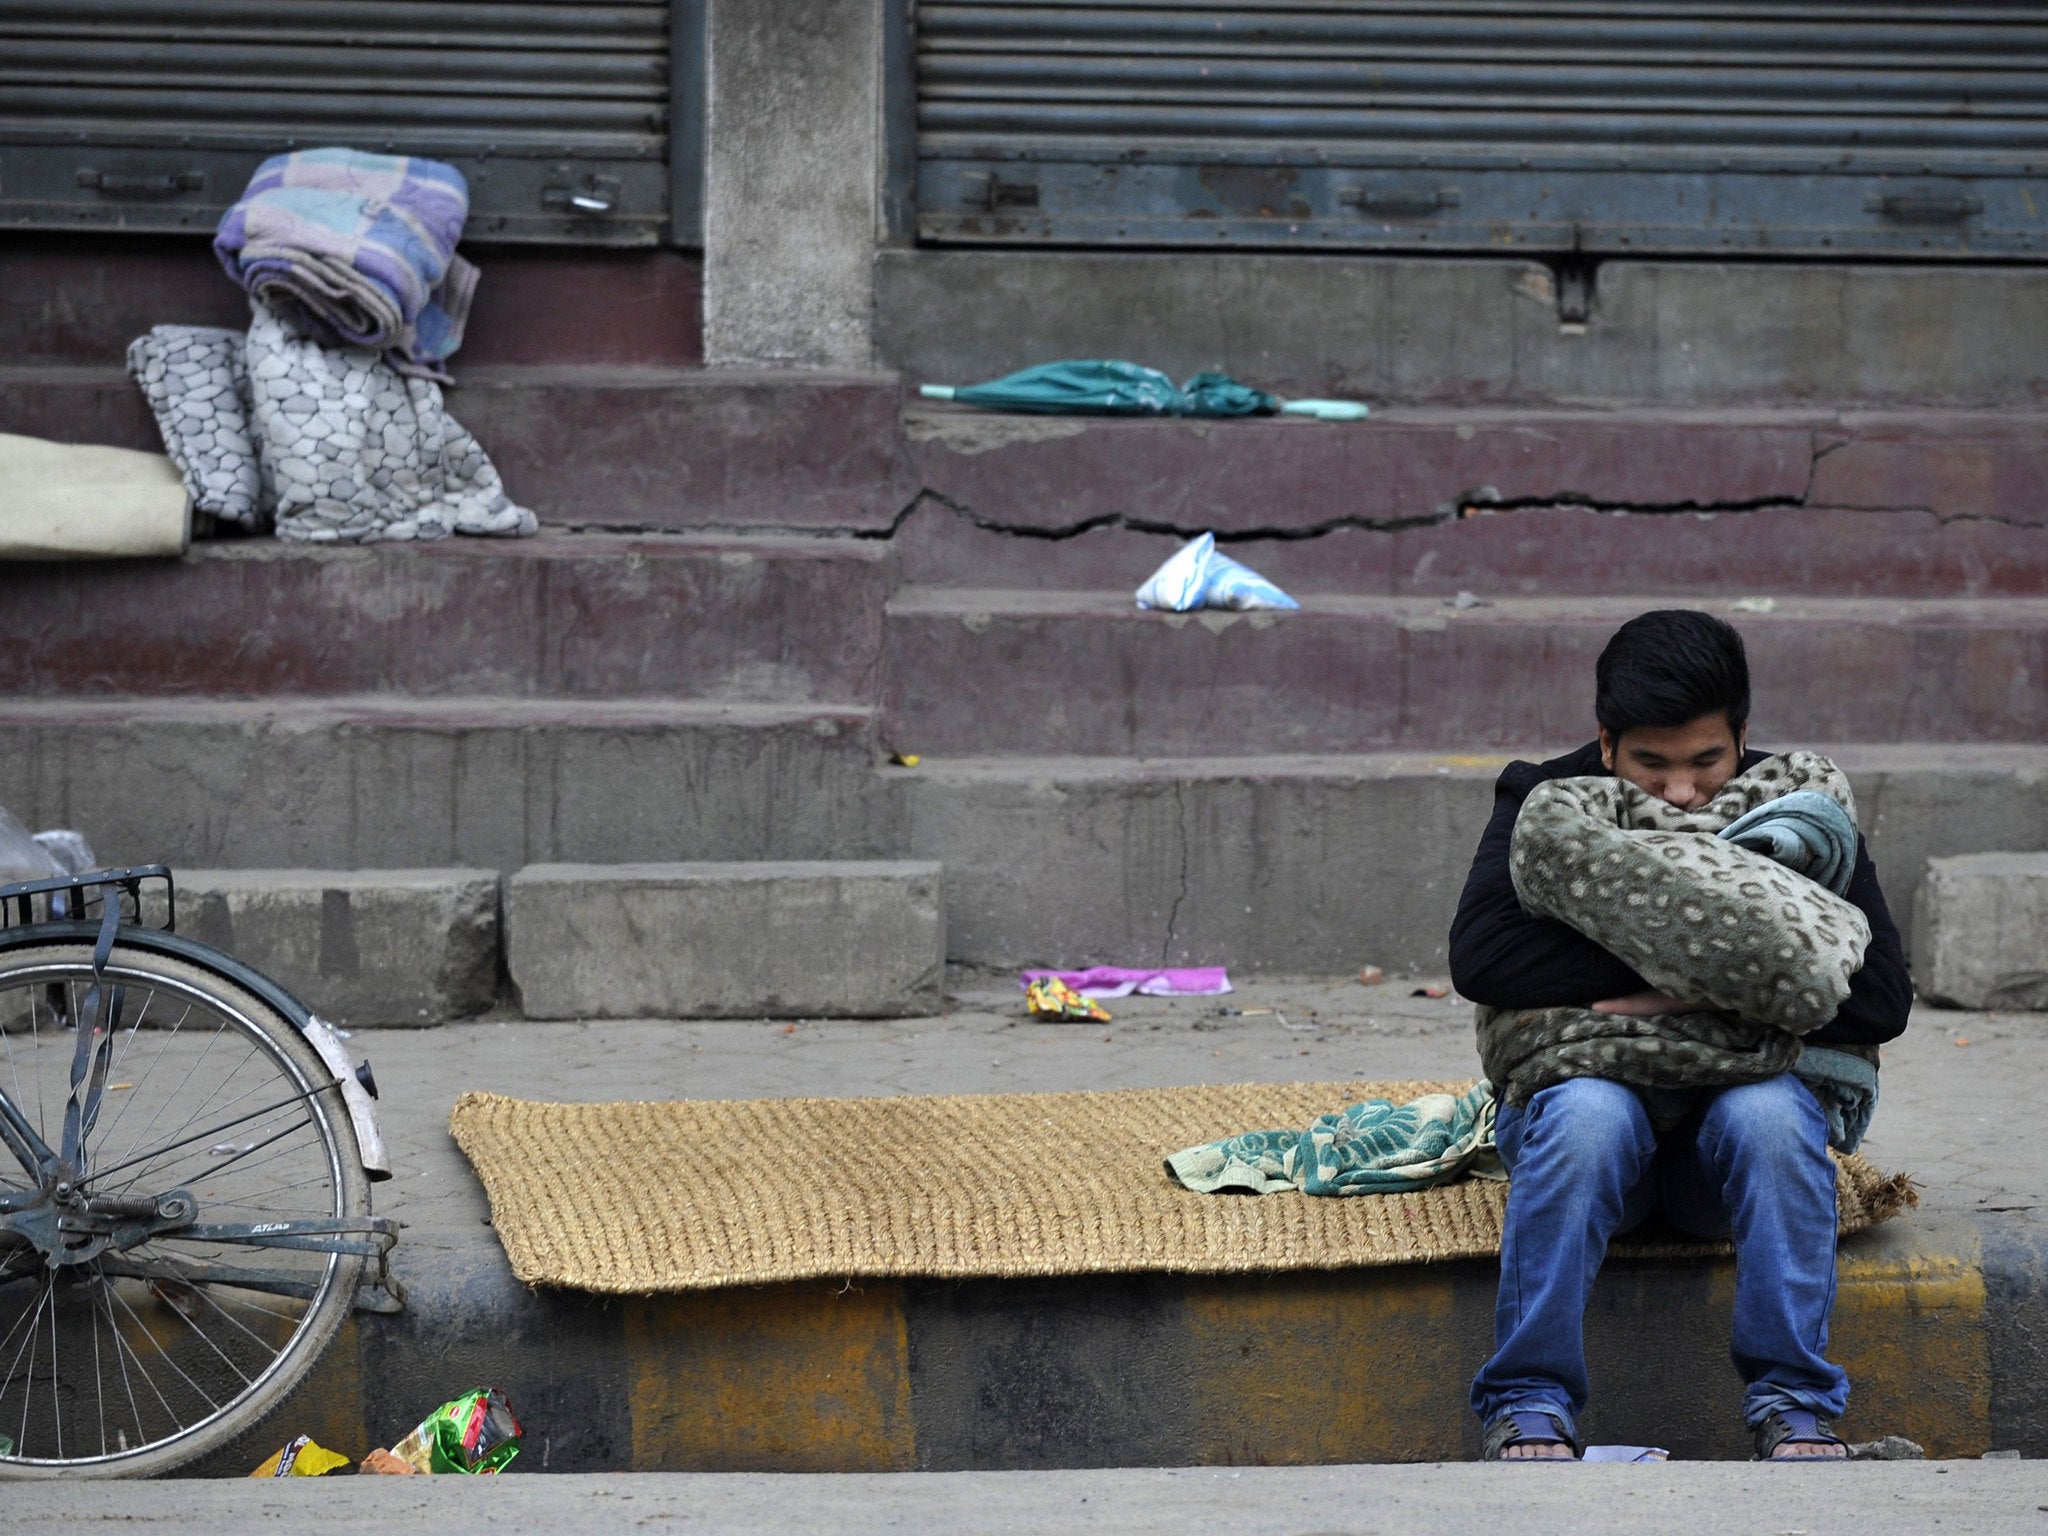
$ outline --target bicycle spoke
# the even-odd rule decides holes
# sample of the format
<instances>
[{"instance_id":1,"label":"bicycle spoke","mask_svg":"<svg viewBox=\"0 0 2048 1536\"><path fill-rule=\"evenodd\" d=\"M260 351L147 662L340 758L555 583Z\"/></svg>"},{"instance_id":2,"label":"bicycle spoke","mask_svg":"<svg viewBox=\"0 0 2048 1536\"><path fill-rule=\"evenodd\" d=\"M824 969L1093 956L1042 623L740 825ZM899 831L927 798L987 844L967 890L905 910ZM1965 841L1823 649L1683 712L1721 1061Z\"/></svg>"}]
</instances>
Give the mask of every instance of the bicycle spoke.
<instances>
[{"instance_id":1,"label":"bicycle spoke","mask_svg":"<svg viewBox=\"0 0 2048 1536\"><path fill-rule=\"evenodd\" d=\"M227 1322L268 1353L271 1359L275 1359L282 1351L274 1347L232 1315L212 1293L212 1286L188 1283L192 1291L217 1312ZM251 1310L264 1311L268 1309L252 1308ZM282 1314L268 1314L278 1316Z\"/></svg>"},{"instance_id":2,"label":"bicycle spoke","mask_svg":"<svg viewBox=\"0 0 2048 1536\"><path fill-rule=\"evenodd\" d=\"M30 1316L22 1344L18 1349L5 1379L0 1381L0 1403L4 1401L14 1378L15 1367L25 1351L28 1356L28 1372L24 1382L24 1405L17 1444L25 1447L27 1443L27 1430L31 1401L37 1330L44 1308L50 1301L54 1288L54 1280L46 1278L34 1312Z\"/></svg>"},{"instance_id":3,"label":"bicycle spoke","mask_svg":"<svg viewBox=\"0 0 2048 1536\"><path fill-rule=\"evenodd\" d=\"M166 1301L169 1310L189 1327L210 1350L237 1376L243 1381L244 1386L252 1385L253 1381L192 1317L180 1306L173 1302ZM201 1288L193 1287L196 1292Z\"/></svg>"},{"instance_id":4,"label":"bicycle spoke","mask_svg":"<svg viewBox=\"0 0 2048 1536\"><path fill-rule=\"evenodd\" d=\"M13 1085L12 1103L25 1113L26 1100L21 1088L19 1076L16 1066L13 1045L13 1032L0 1028L0 1045L6 1049L9 1072ZM33 1015L34 999L31 993L31 1025L33 1029Z\"/></svg>"},{"instance_id":5,"label":"bicycle spoke","mask_svg":"<svg viewBox=\"0 0 2048 1536\"><path fill-rule=\"evenodd\" d=\"M98 1133L102 1142L109 1141L124 1119L131 1105L145 1094L151 1076L182 1028L191 1011L189 1004L161 1041L157 1052L140 1080L130 1085L113 1120ZM156 994L153 988L147 992L143 1007L111 1067L109 1077L115 1077L126 1064L150 1004Z\"/></svg>"},{"instance_id":6,"label":"bicycle spoke","mask_svg":"<svg viewBox=\"0 0 2048 1536\"><path fill-rule=\"evenodd\" d=\"M100 1455L106 1455L106 1400L99 1339L99 1320L96 1302L89 1302L90 1328L94 1369L95 1403L97 1409L99 1424ZM102 1275L92 1282L94 1290L105 1283Z\"/></svg>"},{"instance_id":7,"label":"bicycle spoke","mask_svg":"<svg viewBox=\"0 0 2048 1536\"><path fill-rule=\"evenodd\" d=\"M209 1407L218 1412L220 1405L194 1381L164 1348L162 1344L135 1313L124 1297L115 1292L114 1298L162 1359L186 1384L196 1396L205 1401Z\"/></svg>"},{"instance_id":8,"label":"bicycle spoke","mask_svg":"<svg viewBox=\"0 0 2048 1536\"><path fill-rule=\"evenodd\" d=\"M153 1150L94 1171L86 1176L88 1180L94 1180L132 1168L137 1170L112 1190L101 1193L121 1194L132 1188L152 1171L149 1165L156 1159L182 1146L198 1143L220 1131L287 1106L294 1101L288 1101L234 1120L217 1124L212 1130L162 1144ZM218 1107L216 1113L225 1113L264 1088L266 1080L260 1080ZM212 1095L170 1134L182 1131L208 1110ZM215 1094L247 1065L250 1058L246 1057L215 1089ZM160 1177L161 1169L155 1171Z\"/></svg>"},{"instance_id":9,"label":"bicycle spoke","mask_svg":"<svg viewBox=\"0 0 2048 1536\"><path fill-rule=\"evenodd\" d=\"M115 1357L120 1369L124 1393L128 1401L139 1441L147 1439L139 1406L136 1402L133 1385L128 1369L125 1341L121 1338L108 1295L112 1283L102 1272L95 1290L94 1311L96 1329L103 1308L107 1329L115 1344ZM104 1444L104 1419L103 1415L102 1438Z\"/></svg>"},{"instance_id":10,"label":"bicycle spoke","mask_svg":"<svg viewBox=\"0 0 2048 1536\"><path fill-rule=\"evenodd\" d=\"M216 1043L226 1031L226 1025L218 1025L213 1034L209 1036L199 1058L195 1061L177 1090L163 1101L149 1123L128 1146L114 1166L121 1167L130 1165L135 1159L135 1148L149 1137L164 1112L190 1082L191 1078L200 1068ZM220 1084L229 1080L247 1061L246 1056L244 1061L219 1081L197 1109L178 1127L174 1128L173 1133L189 1125L198 1114L204 1113L215 1095L219 1092ZM91 1176L99 1176L110 1170L96 1168Z\"/></svg>"},{"instance_id":11,"label":"bicycle spoke","mask_svg":"<svg viewBox=\"0 0 2048 1536\"><path fill-rule=\"evenodd\" d=\"M292 1294L309 1301L317 1283L310 1274L305 1278L276 1277L209 1262L196 1256L146 1245L110 1261L101 1260L102 1271L138 1279L168 1281L195 1287L216 1286L281 1295ZM265 1307L243 1296L236 1299L236 1305L285 1323L296 1324L302 1316ZM286 1283L298 1289L288 1292L278 1288Z\"/></svg>"},{"instance_id":12,"label":"bicycle spoke","mask_svg":"<svg viewBox=\"0 0 2048 1536\"><path fill-rule=\"evenodd\" d=\"M54 1282L51 1289L50 1324L51 1380L53 1419L57 1456L60 1461L63 1457L63 1430L60 1385L62 1375L58 1360L58 1305L55 1298L55 1287ZM30 1384L32 1388L32 1367Z\"/></svg>"},{"instance_id":13,"label":"bicycle spoke","mask_svg":"<svg viewBox=\"0 0 2048 1536\"><path fill-rule=\"evenodd\" d=\"M231 1208L247 1209L262 1214L286 1214L299 1210L298 1206L279 1206L268 1202L243 1199L225 1199L213 1196L201 1196L208 1211ZM305 1179L269 1188L266 1192L273 1197L297 1189L330 1182L330 1176L324 1170Z\"/></svg>"},{"instance_id":14,"label":"bicycle spoke","mask_svg":"<svg viewBox=\"0 0 2048 1536\"><path fill-rule=\"evenodd\" d=\"M26 1323L32 1322L31 1315L25 1311L10 1326L4 1336L0 1336L0 1353L4 1353L7 1347ZM14 1278L47 1280L47 1273L39 1264L34 1268L23 1270Z\"/></svg>"},{"instance_id":15,"label":"bicycle spoke","mask_svg":"<svg viewBox=\"0 0 2048 1536\"><path fill-rule=\"evenodd\" d=\"M113 1315L113 1305L117 1300L133 1319L134 1312L110 1285L106 1288L107 1310L110 1327L119 1349L124 1349L161 1405L167 1420L177 1424L178 1417L138 1351L121 1331ZM137 1416L138 1438L147 1441L148 1434L138 1409ZM151 1337L137 1319L137 1328L147 1337Z\"/></svg>"},{"instance_id":16,"label":"bicycle spoke","mask_svg":"<svg viewBox=\"0 0 2048 1536\"><path fill-rule=\"evenodd\" d=\"M215 1125L206 1130L165 1145L136 1159L135 1163L148 1164L180 1148L198 1143L240 1125L273 1114L293 1104L304 1102L321 1090L316 1086L293 1095L263 1108ZM95 1171L79 1181L82 1186L114 1173L124 1171L135 1164L118 1163L109 1168ZM135 1180L131 1179L123 1188L131 1187Z\"/></svg>"}]
</instances>

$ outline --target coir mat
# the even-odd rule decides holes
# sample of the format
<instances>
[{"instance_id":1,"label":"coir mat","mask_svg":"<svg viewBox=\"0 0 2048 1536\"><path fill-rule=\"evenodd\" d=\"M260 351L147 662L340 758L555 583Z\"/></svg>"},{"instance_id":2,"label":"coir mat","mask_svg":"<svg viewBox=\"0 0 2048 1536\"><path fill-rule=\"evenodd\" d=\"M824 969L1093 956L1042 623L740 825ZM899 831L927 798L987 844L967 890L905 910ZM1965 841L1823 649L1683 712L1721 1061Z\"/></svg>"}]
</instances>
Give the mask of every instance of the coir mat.
<instances>
[{"instance_id":1,"label":"coir mat","mask_svg":"<svg viewBox=\"0 0 2048 1536\"><path fill-rule=\"evenodd\" d=\"M1048 1094L554 1104L472 1092L458 1098L450 1129L485 1183L497 1232L521 1282L605 1293L639 1294L842 1277L984 1278L1139 1272L1244 1273L1331 1269L1494 1256L1499 1250L1507 1186L1473 1178L1428 1191L1348 1197L1201 1195L1182 1188L1164 1172L1163 1157L1186 1146L1248 1130L1300 1125L1357 1100L1464 1091L1470 1083L1341 1082L1193 1087ZM1840 1231L1860 1231L1917 1202L1910 1181L1853 1156L1837 1159ZM1725 1245L1673 1241L1617 1245L1617 1252L1660 1257L1727 1252Z\"/></svg>"}]
</instances>

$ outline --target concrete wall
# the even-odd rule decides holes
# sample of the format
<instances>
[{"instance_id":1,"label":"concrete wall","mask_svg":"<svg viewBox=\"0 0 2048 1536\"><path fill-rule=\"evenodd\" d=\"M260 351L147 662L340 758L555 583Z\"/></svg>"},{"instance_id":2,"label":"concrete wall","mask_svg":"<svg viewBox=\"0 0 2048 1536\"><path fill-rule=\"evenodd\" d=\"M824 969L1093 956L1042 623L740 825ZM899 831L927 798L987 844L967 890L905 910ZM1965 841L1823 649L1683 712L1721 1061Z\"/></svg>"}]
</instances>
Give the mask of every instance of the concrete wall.
<instances>
[{"instance_id":1,"label":"concrete wall","mask_svg":"<svg viewBox=\"0 0 2048 1536\"><path fill-rule=\"evenodd\" d=\"M1286 394L1333 394L1404 403L1751 405L1799 403L2034 407L2048 385L2048 267L1931 267L1618 261L1600 265L1591 312L1581 327L1561 324L1550 268L1529 260L1258 254L925 250L880 252L876 265L877 360L914 382L970 382L1063 356L1133 357L1181 377L1216 368Z\"/></svg>"},{"instance_id":2,"label":"concrete wall","mask_svg":"<svg viewBox=\"0 0 2048 1536\"><path fill-rule=\"evenodd\" d=\"M498 367L566 364L621 370L712 368L901 372L912 381L966 382L1058 356L1132 356L1181 375L1217 367L1288 394L1327 393L1414 404L2037 408L2048 389L2048 266L1603 260L1583 324L1562 324L1551 268L1525 257L1250 252L919 248L887 244L882 213L890 162L904 157L885 92L886 0L706 0L705 253L478 246L484 278L457 370L466 381ZM0 232L0 363L117 364L128 339L155 322L240 324L246 307L200 237Z\"/></svg>"},{"instance_id":3,"label":"concrete wall","mask_svg":"<svg viewBox=\"0 0 2048 1536\"><path fill-rule=\"evenodd\" d=\"M714 366L865 369L871 363L872 253L877 230L880 165L881 0L707 0L705 209L707 360Z\"/></svg>"},{"instance_id":4,"label":"concrete wall","mask_svg":"<svg viewBox=\"0 0 2048 1536\"><path fill-rule=\"evenodd\" d=\"M696 368L704 361L701 315L702 263L695 254L671 250L611 250L465 243L463 250L483 271L461 349L454 360L458 381L478 370L539 365L613 369ZM248 324L248 299L224 274L205 237L122 235L0 230L0 365L119 365L130 340L156 324L192 324L242 328Z\"/></svg>"}]
</instances>

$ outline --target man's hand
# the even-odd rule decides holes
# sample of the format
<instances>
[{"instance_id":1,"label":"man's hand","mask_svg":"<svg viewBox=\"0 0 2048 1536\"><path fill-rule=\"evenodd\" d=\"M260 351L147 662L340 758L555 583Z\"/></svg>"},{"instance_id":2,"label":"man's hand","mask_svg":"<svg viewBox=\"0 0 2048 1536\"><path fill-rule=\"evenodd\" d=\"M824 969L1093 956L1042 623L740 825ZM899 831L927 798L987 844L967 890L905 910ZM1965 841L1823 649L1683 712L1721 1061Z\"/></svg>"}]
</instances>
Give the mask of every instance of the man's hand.
<instances>
[{"instance_id":1,"label":"man's hand","mask_svg":"<svg viewBox=\"0 0 2048 1536\"><path fill-rule=\"evenodd\" d=\"M1711 1005L1688 1002L1658 990L1647 990L1637 993L1602 1001L1593 1005L1591 1011L1624 1016L1648 1016L1713 1011Z\"/></svg>"}]
</instances>

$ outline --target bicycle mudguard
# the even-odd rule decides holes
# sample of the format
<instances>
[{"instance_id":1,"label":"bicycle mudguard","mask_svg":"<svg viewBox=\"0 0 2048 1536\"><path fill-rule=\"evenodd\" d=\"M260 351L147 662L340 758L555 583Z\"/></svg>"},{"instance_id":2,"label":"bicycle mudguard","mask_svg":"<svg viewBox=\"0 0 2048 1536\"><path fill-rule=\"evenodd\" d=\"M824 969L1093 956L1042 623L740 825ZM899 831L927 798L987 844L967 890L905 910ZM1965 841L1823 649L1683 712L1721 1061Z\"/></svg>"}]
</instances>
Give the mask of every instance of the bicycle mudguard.
<instances>
[{"instance_id":1,"label":"bicycle mudguard","mask_svg":"<svg viewBox=\"0 0 2048 1536\"><path fill-rule=\"evenodd\" d=\"M376 1122L374 1102L356 1068L351 1068L338 1032L280 984L224 951L166 930L122 924L116 930L114 942L120 946L180 959L209 970L258 997L292 1024L334 1072L354 1129L362 1165L372 1182L391 1178L389 1160ZM0 953L43 944L96 941L101 929L97 921L55 921L0 927Z\"/></svg>"}]
</instances>

